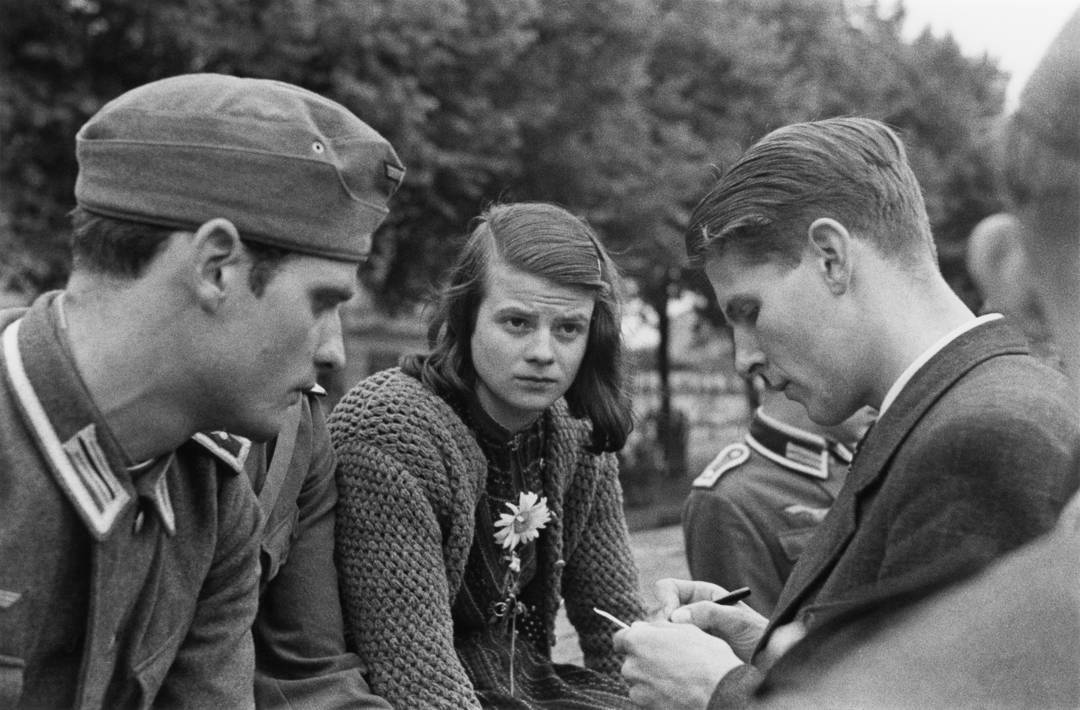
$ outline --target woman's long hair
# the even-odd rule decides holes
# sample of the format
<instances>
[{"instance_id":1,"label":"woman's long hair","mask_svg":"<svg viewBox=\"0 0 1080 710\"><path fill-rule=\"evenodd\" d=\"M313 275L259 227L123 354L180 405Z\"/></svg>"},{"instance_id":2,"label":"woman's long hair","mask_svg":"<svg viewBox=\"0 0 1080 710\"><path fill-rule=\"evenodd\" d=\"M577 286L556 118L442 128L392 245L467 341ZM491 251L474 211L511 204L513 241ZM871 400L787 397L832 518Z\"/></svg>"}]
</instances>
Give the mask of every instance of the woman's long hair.
<instances>
[{"instance_id":1,"label":"woman's long hair","mask_svg":"<svg viewBox=\"0 0 1080 710\"><path fill-rule=\"evenodd\" d=\"M565 395L572 416L588 419L592 425L591 452L596 453L620 450L632 428L631 403L623 382L623 355L620 322L621 281L617 268L589 226L562 208L546 203L514 203L493 205L476 218L471 233L443 291L428 329L429 354L405 356L401 367L444 397L462 398L474 389L477 376L471 356L471 339L492 264L499 262L566 287L586 290L595 294L595 306L589 328L585 353L578 374Z\"/></svg>"}]
</instances>

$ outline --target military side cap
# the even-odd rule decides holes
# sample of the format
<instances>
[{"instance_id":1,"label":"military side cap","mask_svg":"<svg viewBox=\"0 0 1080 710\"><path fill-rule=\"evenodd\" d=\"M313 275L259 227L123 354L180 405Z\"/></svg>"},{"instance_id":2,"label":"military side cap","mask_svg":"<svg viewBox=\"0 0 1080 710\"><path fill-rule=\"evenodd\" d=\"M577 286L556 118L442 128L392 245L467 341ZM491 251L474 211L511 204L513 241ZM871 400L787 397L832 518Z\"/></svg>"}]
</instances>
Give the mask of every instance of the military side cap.
<instances>
[{"instance_id":1,"label":"military side cap","mask_svg":"<svg viewBox=\"0 0 1080 710\"><path fill-rule=\"evenodd\" d=\"M244 239L294 251L346 261L360 261L370 252L371 234L387 215L387 202L404 178L404 168L387 140L340 104L299 87L278 81L211 74L188 74L153 82L129 91L105 105L80 130L75 141L79 170L75 191L77 203L91 213L170 228L193 229L215 216L232 220Z\"/></svg>"}]
</instances>

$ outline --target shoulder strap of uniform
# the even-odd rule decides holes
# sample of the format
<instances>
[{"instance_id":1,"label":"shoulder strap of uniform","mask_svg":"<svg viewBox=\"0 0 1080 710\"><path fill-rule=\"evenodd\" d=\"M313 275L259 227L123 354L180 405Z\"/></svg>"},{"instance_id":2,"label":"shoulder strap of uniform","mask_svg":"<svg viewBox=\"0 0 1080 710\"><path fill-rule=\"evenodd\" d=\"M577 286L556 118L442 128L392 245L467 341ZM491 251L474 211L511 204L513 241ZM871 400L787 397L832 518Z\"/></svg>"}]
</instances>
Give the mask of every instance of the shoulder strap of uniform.
<instances>
[{"instance_id":1,"label":"shoulder strap of uniform","mask_svg":"<svg viewBox=\"0 0 1080 710\"><path fill-rule=\"evenodd\" d=\"M693 482L692 486L696 488L711 488L720 478L723 474L747 461L750 456L750 450L748 446L740 441L726 446Z\"/></svg>"},{"instance_id":2,"label":"shoulder strap of uniform","mask_svg":"<svg viewBox=\"0 0 1080 710\"><path fill-rule=\"evenodd\" d=\"M302 399L295 405L290 407L275 442L272 458L269 465L266 477L258 494L259 503L265 520L269 520L288 474L303 410L304 403Z\"/></svg>"},{"instance_id":3,"label":"shoulder strap of uniform","mask_svg":"<svg viewBox=\"0 0 1080 710\"><path fill-rule=\"evenodd\" d=\"M211 431L207 432L198 432L191 437L192 441L196 442L228 466L230 470L238 474L244 474L245 463L251 450L252 442L246 438L223 431Z\"/></svg>"}]
</instances>

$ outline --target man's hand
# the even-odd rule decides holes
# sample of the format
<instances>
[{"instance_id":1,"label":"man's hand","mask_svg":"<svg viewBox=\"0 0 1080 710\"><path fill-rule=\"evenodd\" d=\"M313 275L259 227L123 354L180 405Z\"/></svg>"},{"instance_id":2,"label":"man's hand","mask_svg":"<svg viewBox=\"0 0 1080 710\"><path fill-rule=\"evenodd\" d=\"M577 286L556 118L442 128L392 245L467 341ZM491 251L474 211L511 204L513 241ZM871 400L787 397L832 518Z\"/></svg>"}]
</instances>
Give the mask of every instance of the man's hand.
<instances>
[{"instance_id":1,"label":"man's hand","mask_svg":"<svg viewBox=\"0 0 1080 710\"><path fill-rule=\"evenodd\" d=\"M659 603L660 608L656 615L658 619L668 620L671 614L679 607L701 601L710 601L724 595L728 592L721 586L706 582L667 578L662 578L654 583L654 593Z\"/></svg>"},{"instance_id":2,"label":"man's hand","mask_svg":"<svg viewBox=\"0 0 1080 710\"><path fill-rule=\"evenodd\" d=\"M745 604L721 605L711 602L727 593L724 588L710 583L666 578L658 581L655 586L655 593L661 604L661 614L674 623L691 624L706 632L727 642L741 660L748 662L769 621Z\"/></svg>"},{"instance_id":3,"label":"man's hand","mask_svg":"<svg viewBox=\"0 0 1080 710\"><path fill-rule=\"evenodd\" d=\"M660 622L635 622L630 628L617 632L614 637L615 651L627 654L621 672L630 688L630 700L640 707L661 710L700 710L706 707L714 689L725 674L741 664L727 643L687 624Z\"/></svg>"}]
</instances>

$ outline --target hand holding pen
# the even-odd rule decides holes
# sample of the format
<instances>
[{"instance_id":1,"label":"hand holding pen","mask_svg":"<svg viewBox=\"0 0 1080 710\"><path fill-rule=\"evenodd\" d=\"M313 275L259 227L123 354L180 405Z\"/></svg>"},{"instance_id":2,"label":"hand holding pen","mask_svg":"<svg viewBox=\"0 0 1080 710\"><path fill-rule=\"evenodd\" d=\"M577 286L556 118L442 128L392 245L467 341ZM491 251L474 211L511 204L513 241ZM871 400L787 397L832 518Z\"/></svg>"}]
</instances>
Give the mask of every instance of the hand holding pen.
<instances>
[{"instance_id":1,"label":"hand holding pen","mask_svg":"<svg viewBox=\"0 0 1080 710\"><path fill-rule=\"evenodd\" d=\"M769 621L747 605L739 602L747 597L750 591L742 587L731 591L717 585L706 582L674 579L659 580L655 586L655 594L661 606L661 617L671 622L692 624L709 634L725 640L740 658L748 661Z\"/></svg>"},{"instance_id":2,"label":"hand holding pen","mask_svg":"<svg viewBox=\"0 0 1080 710\"><path fill-rule=\"evenodd\" d=\"M655 586L655 593L660 605L660 622L651 626L657 626L665 623L690 624L727 642L738 657L747 663L767 625L768 620L748 606L739 602L750 594L750 589L743 587L730 591L711 583L667 578L658 581ZM594 612L624 630L631 628L627 622L616 617L605 610L594 607Z\"/></svg>"},{"instance_id":3,"label":"hand holding pen","mask_svg":"<svg viewBox=\"0 0 1080 710\"><path fill-rule=\"evenodd\" d=\"M721 597L713 599L713 603L721 605L733 605L750 596L751 592L750 588L744 586L731 591Z\"/></svg>"},{"instance_id":4,"label":"hand holding pen","mask_svg":"<svg viewBox=\"0 0 1080 710\"><path fill-rule=\"evenodd\" d=\"M751 594L750 588L745 586L734 590L712 600L713 604L724 605L733 605L746 598ZM629 624L621 620L610 613L596 607L592 607L594 612L623 629L629 628Z\"/></svg>"}]
</instances>

